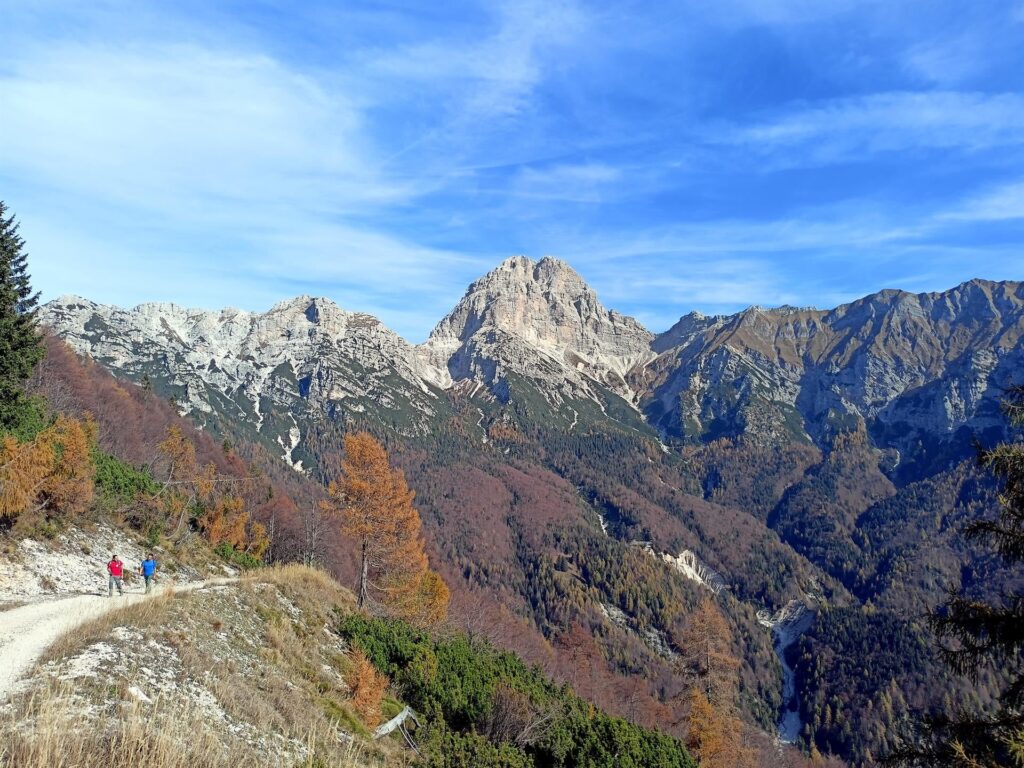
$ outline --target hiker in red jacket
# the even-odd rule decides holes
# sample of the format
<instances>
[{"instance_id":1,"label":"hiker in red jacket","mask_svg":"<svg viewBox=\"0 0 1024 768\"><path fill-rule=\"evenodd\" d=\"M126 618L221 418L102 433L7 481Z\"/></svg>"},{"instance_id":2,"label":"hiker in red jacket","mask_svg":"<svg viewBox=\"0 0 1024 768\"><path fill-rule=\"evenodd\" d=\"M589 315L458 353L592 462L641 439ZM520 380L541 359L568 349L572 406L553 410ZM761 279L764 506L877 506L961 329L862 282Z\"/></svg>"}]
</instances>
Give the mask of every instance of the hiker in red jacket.
<instances>
[{"instance_id":1,"label":"hiker in red jacket","mask_svg":"<svg viewBox=\"0 0 1024 768\"><path fill-rule=\"evenodd\" d=\"M118 594L123 596L123 563L115 553L107 566L109 576L108 583L108 597L112 597L114 587L117 587Z\"/></svg>"}]
</instances>

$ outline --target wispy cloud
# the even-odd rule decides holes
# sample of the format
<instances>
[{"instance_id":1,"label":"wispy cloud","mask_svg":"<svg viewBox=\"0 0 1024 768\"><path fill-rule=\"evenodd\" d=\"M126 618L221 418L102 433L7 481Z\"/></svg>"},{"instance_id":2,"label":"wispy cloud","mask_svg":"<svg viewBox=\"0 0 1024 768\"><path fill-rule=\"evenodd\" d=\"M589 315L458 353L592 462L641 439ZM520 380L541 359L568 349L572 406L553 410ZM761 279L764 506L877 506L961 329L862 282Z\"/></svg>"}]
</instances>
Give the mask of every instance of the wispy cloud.
<instances>
[{"instance_id":1,"label":"wispy cloud","mask_svg":"<svg viewBox=\"0 0 1024 768\"><path fill-rule=\"evenodd\" d=\"M43 1L5 5L0 33L0 181L3 197L23 219L37 283L49 297L67 291L126 304L154 298L259 309L298 291L329 295L348 308L372 311L410 338L421 338L474 277L511 252L567 257L614 305L662 326L692 307L728 312L745 304L830 303L883 286L942 288L967 276L1024 277L1020 227L1024 170L1024 53L1012 12L931 0L897 4L856 0L686 0L643 10L625 0L594 5L575 0L482 3L472 0L434 6L313 3L242 5Z\"/></svg>"},{"instance_id":2,"label":"wispy cloud","mask_svg":"<svg viewBox=\"0 0 1024 768\"><path fill-rule=\"evenodd\" d=\"M559 164L548 167L525 167L520 169L510 184L510 194L534 200L557 200L577 202L597 202L622 189L621 185L624 169L617 166L601 163L584 163L580 164Z\"/></svg>"},{"instance_id":3,"label":"wispy cloud","mask_svg":"<svg viewBox=\"0 0 1024 768\"><path fill-rule=\"evenodd\" d=\"M1003 184L970 197L954 209L943 214L940 218L954 220L979 221L994 221L1024 219L1024 180L1007 184Z\"/></svg>"},{"instance_id":4,"label":"wispy cloud","mask_svg":"<svg viewBox=\"0 0 1024 768\"><path fill-rule=\"evenodd\" d=\"M247 204L322 198L345 210L408 197L410 190L379 175L372 161L373 148L363 131L361 113L344 93L327 93L319 84L267 57L218 52L183 44L118 50L96 46L48 47L18 61L15 68L0 75L0 99L6 106L0 160L5 167L64 188L79 188L123 204L164 209L172 202L195 206L190 214L202 214L210 200Z\"/></svg>"},{"instance_id":5,"label":"wispy cloud","mask_svg":"<svg viewBox=\"0 0 1024 768\"><path fill-rule=\"evenodd\" d=\"M969 151L1004 146L1024 146L1024 96L1017 93L991 93L939 92L889 92L860 97L836 99L817 103L792 105L781 115L747 125L734 127L716 134L716 140L728 144L741 145L770 157L774 163L795 164L823 164L864 157L876 153L921 149L961 149Z\"/></svg>"}]
</instances>

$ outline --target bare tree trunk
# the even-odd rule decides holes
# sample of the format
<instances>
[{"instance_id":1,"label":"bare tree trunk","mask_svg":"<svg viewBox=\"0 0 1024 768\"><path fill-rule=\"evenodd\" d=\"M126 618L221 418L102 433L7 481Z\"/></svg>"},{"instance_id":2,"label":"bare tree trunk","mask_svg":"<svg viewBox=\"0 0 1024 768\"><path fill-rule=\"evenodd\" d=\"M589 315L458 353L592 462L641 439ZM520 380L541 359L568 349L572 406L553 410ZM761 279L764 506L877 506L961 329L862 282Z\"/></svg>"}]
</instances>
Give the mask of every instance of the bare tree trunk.
<instances>
[{"instance_id":1,"label":"bare tree trunk","mask_svg":"<svg viewBox=\"0 0 1024 768\"><path fill-rule=\"evenodd\" d=\"M320 545L324 526L323 513L315 499L311 499L303 506L303 532L304 536L303 547L303 561L305 565L310 566L317 562L320 551Z\"/></svg>"},{"instance_id":2,"label":"bare tree trunk","mask_svg":"<svg viewBox=\"0 0 1024 768\"><path fill-rule=\"evenodd\" d=\"M364 537L361 546L361 564L358 594L358 606L361 610L367 601L368 597L368 566L369 566L367 549L369 544Z\"/></svg>"}]
</instances>

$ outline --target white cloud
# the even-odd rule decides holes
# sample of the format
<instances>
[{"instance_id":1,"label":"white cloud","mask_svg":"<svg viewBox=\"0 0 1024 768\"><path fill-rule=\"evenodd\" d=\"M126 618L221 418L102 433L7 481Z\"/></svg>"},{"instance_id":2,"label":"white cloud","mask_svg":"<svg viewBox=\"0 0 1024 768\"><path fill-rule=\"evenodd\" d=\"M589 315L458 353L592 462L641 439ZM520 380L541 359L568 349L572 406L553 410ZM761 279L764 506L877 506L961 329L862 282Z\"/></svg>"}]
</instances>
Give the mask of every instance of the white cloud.
<instances>
[{"instance_id":1,"label":"white cloud","mask_svg":"<svg viewBox=\"0 0 1024 768\"><path fill-rule=\"evenodd\" d=\"M990 63L985 39L971 32L965 32L951 38L930 39L911 46L906 54L905 63L909 70L929 81L943 85L958 84L984 71Z\"/></svg>"},{"instance_id":2,"label":"white cloud","mask_svg":"<svg viewBox=\"0 0 1024 768\"><path fill-rule=\"evenodd\" d=\"M973 150L1024 144L1024 95L1013 93L992 94L944 91L940 92L887 92L863 97L836 99L814 104L797 104L781 116L748 126L735 126L716 132L711 141L742 146L768 155L780 164L813 164L834 162L876 153L924 148Z\"/></svg>"},{"instance_id":3,"label":"white cloud","mask_svg":"<svg viewBox=\"0 0 1024 768\"><path fill-rule=\"evenodd\" d=\"M458 118L475 120L513 115L529 107L532 91L543 78L545 61L550 50L572 45L579 41L587 26L587 16L574 0L506 0L493 6L496 19L492 34L482 38L440 39L417 43L395 49L371 49L361 55L368 72L419 84L449 92L451 102L448 106Z\"/></svg>"},{"instance_id":4,"label":"white cloud","mask_svg":"<svg viewBox=\"0 0 1024 768\"><path fill-rule=\"evenodd\" d=\"M5 175L19 180L17 212L33 229L32 252L37 281L48 293L77 292L122 301L132 292L139 299L156 295L210 305L238 303L243 292L253 303L280 297L298 283L327 282L351 298L356 286L366 298L362 308L397 306L402 292L449 288L453 268L467 269L465 257L410 241L373 221L414 198L430 185L387 176L380 170L379 153L356 93L339 92L268 57L179 45L123 48L57 45L24 54L0 70L0 103L4 104L0 164ZM424 328L437 319L423 310L420 319Z\"/></svg>"},{"instance_id":5,"label":"white cloud","mask_svg":"<svg viewBox=\"0 0 1024 768\"><path fill-rule=\"evenodd\" d=\"M1024 180L1012 183L1001 185L969 198L961 205L940 216L940 219L978 221L993 221L1019 219L1024 219Z\"/></svg>"},{"instance_id":6,"label":"white cloud","mask_svg":"<svg viewBox=\"0 0 1024 768\"><path fill-rule=\"evenodd\" d=\"M520 169L510 185L509 192L514 195L527 198L581 202L598 202L615 192L623 177L623 169L604 163L582 163L578 164L560 164L547 167L525 167Z\"/></svg>"},{"instance_id":7,"label":"white cloud","mask_svg":"<svg viewBox=\"0 0 1024 768\"><path fill-rule=\"evenodd\" d=\"M46 49L16 62L14 68L0 75L0 102L5 103L4 141L0 143L0 163L34 180L136 206L165 209L178 204L201 216L212 199L219 204L310 204L319 197L344 210L409 196L403 185L381 178L372 165L373 148L364 135L360 112L345 94L327 92L315 82L266 57L215 52L189 46L124 49L78 46Z\"/></svg>"}]
</instances>

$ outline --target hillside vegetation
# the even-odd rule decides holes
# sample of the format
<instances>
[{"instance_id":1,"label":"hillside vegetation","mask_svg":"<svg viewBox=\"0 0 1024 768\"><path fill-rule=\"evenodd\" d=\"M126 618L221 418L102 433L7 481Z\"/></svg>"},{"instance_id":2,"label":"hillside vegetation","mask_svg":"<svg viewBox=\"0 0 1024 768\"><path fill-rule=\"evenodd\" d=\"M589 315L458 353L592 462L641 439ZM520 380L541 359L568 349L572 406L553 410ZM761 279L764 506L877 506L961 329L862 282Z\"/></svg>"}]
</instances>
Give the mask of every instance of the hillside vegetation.
<instances>
[{"instance_id":1,"label":"hillside vegetation","mask_svg":"<svg viewBox=\"0 0 1024 768\"><path fill-rule=\"evenodd\" d=\"M8 706L0 730L0 766L7 768L91 768L140 759L157 768L239 766L441 766L459 768L550 766L694 766L683 744L603 714L514 657L456 632L433 639L399 620L372 619L356 612L354 596L321 571L293 565L256 570L237 583L162 597L115 612L74 631L51 650L31 681L32 685ZM420 753L409 751L398 734L372 742L369 730L407 704L417 708L422 726L412 732Z\"/></svg>"}]
</instances>

